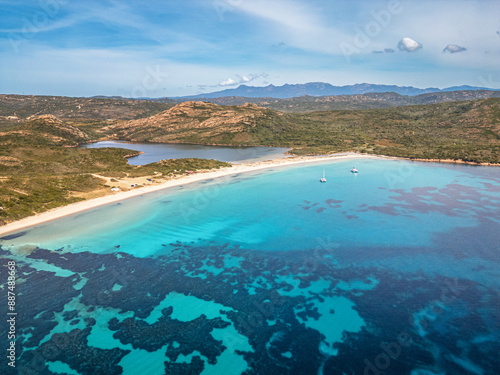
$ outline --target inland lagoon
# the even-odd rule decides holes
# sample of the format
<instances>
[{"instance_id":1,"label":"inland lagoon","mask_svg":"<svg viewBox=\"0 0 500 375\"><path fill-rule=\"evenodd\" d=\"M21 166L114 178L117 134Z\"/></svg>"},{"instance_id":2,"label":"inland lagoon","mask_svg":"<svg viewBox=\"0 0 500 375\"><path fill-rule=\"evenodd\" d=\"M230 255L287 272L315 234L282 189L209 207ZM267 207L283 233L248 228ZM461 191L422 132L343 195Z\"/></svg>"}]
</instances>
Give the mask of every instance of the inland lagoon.
<instances>
[{"instance_id":1,"label":"inland lagoon","mask_svg":"<svg viewBox=\"0 0 500 375\"><path fill-rule=\"evenodd\" d=\"M104 148L108 147L117 148L123 148L142 152L142 154L128 158L129 165L142 165L157 162L164 159L195 158L214 159L227 162L235 163L264 161L284 157L289 148L272 147L254 146L250 147L212 146L208 145L188 144L145 143L120 141L100 141L102 142L89 143L80 145L80 147L87 148Z\"/></svg>"},{"instance_id":2,"label":"inland lagoon","mask_svg":"<svg viewBox=\"0 0 500 375\"><path fill-rule=\"evenodd\" d=\"M7 373L44 374L261 374L397 374L420 375L455 374L497 374L500 367L500 294L500 168L374 159L359 159L275 168L196 182L139 196L0 236L1 283L6 295L9 262L16 262L16 369L9 369L3 357L2 368ZM7 325L1 325L0 337L7 337ZM2 316L7 317L7 303L2 303ZM324 168L327 183L319 183ZM359 173L350 173L354 162Z\"/></svg>"}]
</instances>

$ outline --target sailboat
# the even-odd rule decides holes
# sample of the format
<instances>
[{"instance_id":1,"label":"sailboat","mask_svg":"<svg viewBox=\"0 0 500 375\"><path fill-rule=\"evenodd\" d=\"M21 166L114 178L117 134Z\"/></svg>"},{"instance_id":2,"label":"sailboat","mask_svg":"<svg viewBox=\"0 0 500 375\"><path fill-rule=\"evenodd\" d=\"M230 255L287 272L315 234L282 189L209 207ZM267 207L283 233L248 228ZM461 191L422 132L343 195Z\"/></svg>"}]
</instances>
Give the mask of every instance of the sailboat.
<instances>
[{"instance_id":1,"label":"sailboat","mask_svg":"<svg viewBox=\"0 0 500 375\"><path fill-rule=\"evenodd\" d=\"M324 183L325 182L326 182L325 174L325 170L323 168L323 176L320 180L320 182Z\"/></svg>"},{"instance_id":2,"label":"sailboat","mask_svg":"<svg viewBox=\"0 0 500 375\"><path fill-rule=\"evenodd\" d=\"M351 173L358 173L358 169L357 171L356 167L354 167L351 169Z\"/></svg>"}]
</instances>

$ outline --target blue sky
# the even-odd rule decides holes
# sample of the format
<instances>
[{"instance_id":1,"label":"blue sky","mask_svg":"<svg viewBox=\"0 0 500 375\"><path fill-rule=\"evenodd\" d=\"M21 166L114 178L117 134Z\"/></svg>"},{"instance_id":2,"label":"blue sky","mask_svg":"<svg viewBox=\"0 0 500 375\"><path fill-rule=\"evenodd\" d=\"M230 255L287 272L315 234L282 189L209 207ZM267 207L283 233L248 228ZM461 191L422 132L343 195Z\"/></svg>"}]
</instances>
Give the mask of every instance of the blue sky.
<instances>
[{"instance_id":1,"label":"blue sky","mask_svg":"<svg viewBox=\"0 0 500 375\"><path fill-rule=\"evenodd\" d=\"M2 0L0 4L0 93L80 96L107 95L159 97L189 95L236 87L240 84L260 86L271 84L326 82L336 85L367 83L406 85L418 87L445 87L464 84L500 88L500 0L384 0L150 0L146 2L133 0L112 1L108 0Z\"/></svg>"}]
</instances>

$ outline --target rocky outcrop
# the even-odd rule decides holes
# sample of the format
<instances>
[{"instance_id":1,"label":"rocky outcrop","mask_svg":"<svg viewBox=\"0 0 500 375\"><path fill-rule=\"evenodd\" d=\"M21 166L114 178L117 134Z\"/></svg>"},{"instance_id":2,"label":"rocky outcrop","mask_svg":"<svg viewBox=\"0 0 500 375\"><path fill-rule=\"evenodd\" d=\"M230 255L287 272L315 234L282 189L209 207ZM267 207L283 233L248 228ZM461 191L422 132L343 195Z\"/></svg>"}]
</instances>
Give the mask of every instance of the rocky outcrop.
<instances>
[{"instance_id":1,"label":"rocky outcrop","mask_svg":"<svg viewBox=\"0 0 500 375\"><path fill-rule=\"evenodd\" d=\"M205 140L210 139L219 144L223 138L242 132L255 126L258 120L270 115L273 111L248 103L241 106L221 106L212 103L189 101L177 105L159 114L142 119L121 122L108 126L105 130L108 134L112 133L122 139L138 141L163 142L195 142L201 139Z\"/></svg>"}]
</instances>

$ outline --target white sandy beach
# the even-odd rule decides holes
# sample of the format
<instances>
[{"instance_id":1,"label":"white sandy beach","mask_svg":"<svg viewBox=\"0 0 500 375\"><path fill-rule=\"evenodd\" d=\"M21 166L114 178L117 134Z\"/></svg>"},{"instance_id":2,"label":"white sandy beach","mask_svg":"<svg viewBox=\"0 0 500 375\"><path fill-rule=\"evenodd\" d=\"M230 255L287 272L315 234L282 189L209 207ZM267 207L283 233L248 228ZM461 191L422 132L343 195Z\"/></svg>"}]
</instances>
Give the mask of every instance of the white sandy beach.
<instances>
[{"instance_id":1,"label":"white sandy beach","mask_svg":"<svg viewBox=\"0 0 500 375\"><path fill-rule=\"evenodd\" d=\"M0 227L0 235L19 230L28 227L103 205L168 188L223 176L254 171L262 169L286 166L305 163L318 163L327 161L352 159L361 158L381 158L380 156L356 154L354 153L347 153L321 157L302 157L284 158L266 161L244 164L235 164L231 167L223 168L213 171L199 172L195 174L177 177L160 184L141 187L128 191L123 191L117 192L101 197L87 200L54 209L10 223Z\"/></svg>"}]
</instances>

